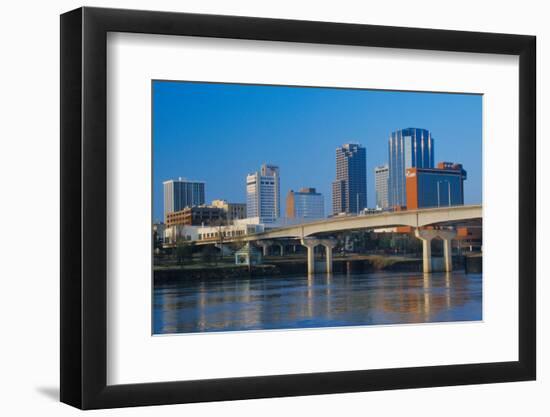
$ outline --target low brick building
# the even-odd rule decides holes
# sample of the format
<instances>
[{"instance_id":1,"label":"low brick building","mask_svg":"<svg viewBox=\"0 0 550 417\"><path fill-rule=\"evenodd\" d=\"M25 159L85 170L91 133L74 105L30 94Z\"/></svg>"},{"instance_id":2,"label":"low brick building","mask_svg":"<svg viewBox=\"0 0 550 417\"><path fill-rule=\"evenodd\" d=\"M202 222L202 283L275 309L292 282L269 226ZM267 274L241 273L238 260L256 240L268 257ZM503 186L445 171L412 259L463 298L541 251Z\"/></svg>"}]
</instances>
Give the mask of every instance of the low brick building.
<instances>
[{"instance_id":1,"label":"low brick building","mask_svg":"<svg viewBox=\"0 0 550 417\"><path fill-rule=\"evenodd\" d=\"M198 206L194 207L187 207L179 211L167 213L166 226L169 227L176 225L187 225L192 226L209 225L213 225L221 221L225 220L225 211L221 208L205 206Z\"/></svg>"}]
</instances>

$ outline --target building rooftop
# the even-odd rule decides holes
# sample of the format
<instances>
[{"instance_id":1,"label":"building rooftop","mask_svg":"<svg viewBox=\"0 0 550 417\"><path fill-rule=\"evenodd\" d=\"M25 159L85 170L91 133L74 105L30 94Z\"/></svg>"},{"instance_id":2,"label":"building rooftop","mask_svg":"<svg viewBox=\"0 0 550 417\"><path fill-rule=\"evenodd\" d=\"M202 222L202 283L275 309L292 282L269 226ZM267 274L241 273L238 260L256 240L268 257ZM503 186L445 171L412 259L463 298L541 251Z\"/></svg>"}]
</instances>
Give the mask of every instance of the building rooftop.
<instances>
[{"instance_id":1,"label":"building rooftop","mask_svg":"<svg viewBox=\"0 0 550 417\"><path fill-rule=\"evenodd\" d=\"M178 179L170 179L162 182L164 184L172 182L180 182L199 183L206 183L205 181L199 180L191 180L184 177L178 177Z\"/></svg>"}]
</instances>

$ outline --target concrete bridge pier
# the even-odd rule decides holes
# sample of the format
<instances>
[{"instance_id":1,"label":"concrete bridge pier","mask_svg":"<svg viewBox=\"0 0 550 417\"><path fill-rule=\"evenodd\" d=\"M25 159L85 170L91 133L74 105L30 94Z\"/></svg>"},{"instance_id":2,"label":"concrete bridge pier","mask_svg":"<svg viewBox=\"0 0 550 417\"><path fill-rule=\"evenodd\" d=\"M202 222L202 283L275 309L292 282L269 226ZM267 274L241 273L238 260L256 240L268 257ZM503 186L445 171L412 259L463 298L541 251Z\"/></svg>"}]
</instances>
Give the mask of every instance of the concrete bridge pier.
<instances>
[{"instance_id":1,"label":"concrete bridge pier","mask_svg":"<svg viewBox=\"0 0 550 417\"><path fill-rule=\"evenodd\" d=\"M327 274L332 274L333 270L333 255L332 251L334 247L335 247L337 243L335 240L329 239L323 239L321 243L324 246L326 255L326 270Z\"/></svg>"},{"instance_id":2,"label":"concrete bridge pier","mask_svg":"<svg viewBox=\"0 0 550 417\"><path fill-rule=\"evenodd\" d=\"M314 274L315 270L315 259L314 250L315 248L319 243L317 239L302 239L301 241L302 245L306 247L307 249L307 257L308 275L310 275Z\"/></svg>"},{"instance_id":3,"label":"concrete bridge pier","mask_svg":"<svg viewBox=\"0 0 550 417\"><path fill-rule=\"evenodd\" d=\"M430 273L432 269L431 254L431 243L432 237L429 237L425 234L420 234L420 231L417 229L415 232L415 236L422 241L423 253L423 273Z\"/></svg>"},{"instance_id":4,"label":"concrete bridge pier","mask_svg":"<svg viewBox=\"0 0 550 417\"><path fill-rule=\"evenodd\" d=\"M265 257L269 255L269 248L274 245L278 246L279 248L279 252L280 256L284 256L284 243L280 242L276 242L269 240L259 240L255 243L262 248L262 253L264 257Z\"/></svg>"},{"instance_id":5,"label":"concrete bridge pier","mask_svg":"<svg viewBox=\"0 0 550 417\"><path fill-rule=\"evenodd\" d=\"M256 241L256 244L262 248L262 254L264 257L268 256L269 252L269 248L272 244L272 242L267 240L258 240L260 241Z\"/></svg>"},{"instance_id":6,"label":"concrete bridge pier","mask_svg":"<svg viewBox=\"0 0 550 417\"><path fill-rule=\"evenodd\" d=\"M452 239L450 238L444 238L443 241L444 263L445 272L451 272L452 270Z\"/></svg>"},{"instance_id":7,"label":"concrete bridge pier","mask_svg":"<svg viewBox=\"0 0 550 417\"><path fill-rule=\"evenodd\" d=\"M332 250L336 245L336 241L332 239L305 238L301 240L301 244L307 248L307 252L308 272L310 275L315 273L315 258L314 251L316 246L321 245L325 248L326 260L326 273L332 273L333 267L333 261Z\"/></svg>"},{"instance_id":8,"label":"concrete bridge pier","mask_svg":"<svg viewBox=\"0 0 550 417\"><path fill-rule=\"evenodd\" d=\"M431 241L435 238L439 238L443 240L444 264L444 268L445 272L452 272L452 240L456 235L456 231L453 230L417 229L415 231L415 236L422 241L423 247L423 269L424 273L432 272Z\"/></svg>"}]
</instances>

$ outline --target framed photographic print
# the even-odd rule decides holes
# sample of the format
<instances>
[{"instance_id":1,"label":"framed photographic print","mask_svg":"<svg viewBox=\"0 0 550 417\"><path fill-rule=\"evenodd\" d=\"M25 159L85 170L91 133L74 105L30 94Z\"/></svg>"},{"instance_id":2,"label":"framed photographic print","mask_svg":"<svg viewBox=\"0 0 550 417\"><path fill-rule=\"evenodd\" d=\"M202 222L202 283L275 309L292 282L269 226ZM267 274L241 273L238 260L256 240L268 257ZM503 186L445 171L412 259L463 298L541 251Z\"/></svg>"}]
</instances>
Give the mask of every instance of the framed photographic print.
<instances>
[{"instance_id":1,"label":"framed photographic print","mask_svg":"<svg viewBox=\"0 0 550 417\"><path fill-rule=\"evenodd\" d=\"M61 401L85 409L533 380L536 374L535 260L536 234L535 155L535 37L528 36L227 16L90 8L82 8L61 15Z\"/></svg>"}]
</instances>

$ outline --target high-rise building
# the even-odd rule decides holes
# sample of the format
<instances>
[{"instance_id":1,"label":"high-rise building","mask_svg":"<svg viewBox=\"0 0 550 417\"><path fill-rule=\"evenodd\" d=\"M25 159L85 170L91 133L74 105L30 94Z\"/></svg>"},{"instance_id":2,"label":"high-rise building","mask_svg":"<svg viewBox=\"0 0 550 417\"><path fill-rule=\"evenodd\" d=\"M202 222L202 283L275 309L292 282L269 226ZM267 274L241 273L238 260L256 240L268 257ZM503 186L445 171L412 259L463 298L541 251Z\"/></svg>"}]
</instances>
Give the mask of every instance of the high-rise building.
<instances>
[{"instance_id":1,"label":"high-rise building","mask_svg":"<svg viewBox=\"0 0 550 417\"><path fill-rule=\"evenodd\" d=\"M213 200L211 205L214 207L220 208L224 210L226 214L226 219L229 221L246 218L247 217L246 208L246 203L230 203L225 200Z\"/></svg>"},{"instance_id":2,"label":"high-rise building","mask_svg":"<svg viewBox=\"0 0 550 417\"><path fill-rule=\"evenodd\" d=\"M406 172L407 209L413 209L462 205L464 204L464 189L463 182L467 179L467 174L461 164L457 164L446 162L442 162L437 165L437 168L408 168Z\"/></svg>"},{"instance_id":3,"label":"high-rise building","mask_svg":"<svg viewBox=\"0 0 550 417\"><path fill-rule=\"evenodd\" d=\"M408 168L434 168L434 139L429 131L425 129L413 128L405 128L391 133L389 140L389 205L393 207L405 206L407 202L406 189L405 183L406 179L405 175Z\"/></svg>"},{"instance_id":4,"label":"high-rise building","mask_svg":"<svg viewBox=\"0 0 550 417\"><path fill-rule=\"evenodd\" d=\"M247 201L246 206L247 217L259 217L261 223L274 223L280 216L280 186L279 167L267 164L263 164L260 171L247 175L246 182Z\"/></svg>"},{"instance_id":5,"label":"high-rise building","mask_svg":"<svg viewBox=\"0 0 550 417\"><path fill-rule=\"evenodd\" d=\"M376 209L385 209L389 207L389 197L388 193L389 179L389 167L386 163L385 165L375 167L375 179L376 201Z\"/></svg>"},{"instance_id":6,"label":"high-rise building","mask_svg":"<svg viewBox=\"0 0 550 417\"><path fill-rule=\"evenodd\" d=\"M291 189L287 195L286 202L286 217L292 219L319 219L324 218L324 198L322 194L317 192L315 188L302 188L296 192Z\"/></svg>"},{"instance_id":7,"label":"high-rise building","mask_svg":"<svg viewBox=\"0 0 550 417\"><path fill-rule=\"evenodd\" d=\"M332 185L332 208L333 214L346 213L358 213L367 206L366 149L358 144L345 144L336 149L336 178Z\"/></svg>"},{"instance_id":8,"label":"high-rise building","mask_svg":"<svg viewBox=\"0 0 550 417\"><path fill-rule=\"evenodd\" d=\"M164 182L164 218L166 223L168 213L179 211L186 207L190 207L202 205L205 203L205 182L201 181L192 181L181 178L177 180L169 180Z\"/></svg>"}]
</instances>

